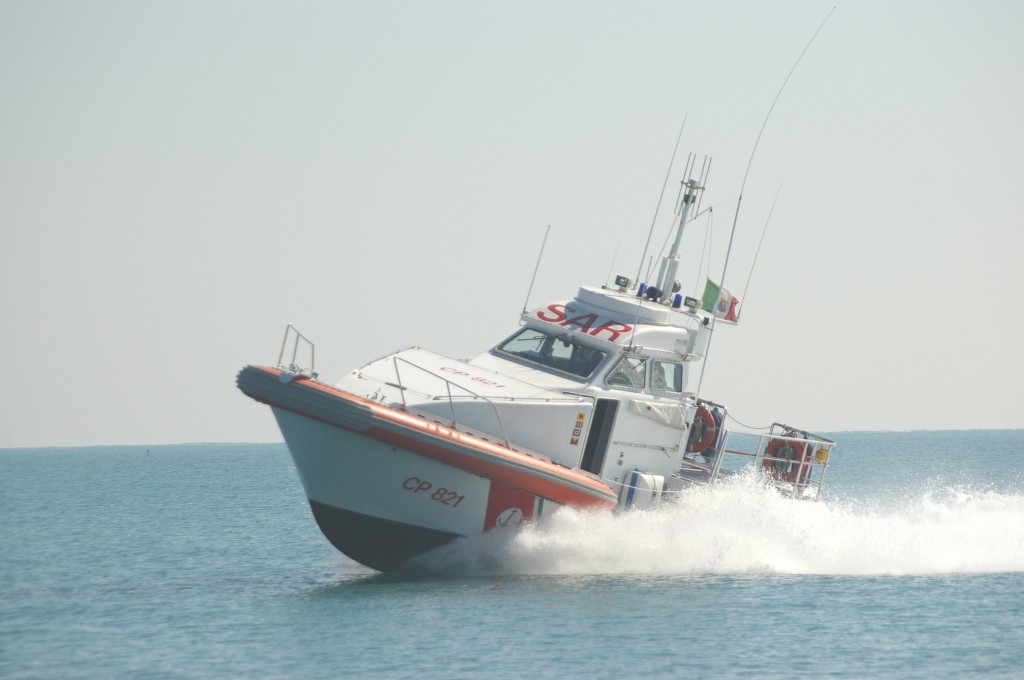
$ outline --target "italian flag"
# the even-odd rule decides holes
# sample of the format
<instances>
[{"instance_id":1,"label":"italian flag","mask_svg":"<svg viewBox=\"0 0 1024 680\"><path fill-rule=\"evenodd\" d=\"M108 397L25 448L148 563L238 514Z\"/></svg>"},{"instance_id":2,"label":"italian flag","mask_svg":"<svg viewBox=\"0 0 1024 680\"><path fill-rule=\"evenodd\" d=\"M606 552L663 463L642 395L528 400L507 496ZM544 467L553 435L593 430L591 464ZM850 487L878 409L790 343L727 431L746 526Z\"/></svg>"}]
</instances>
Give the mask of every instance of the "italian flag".
<instances>
[{"instance_id":1,"label":"italian flag","mask_svg":"<svg viewBox=\"0 0 1024 680\"><path fill-rule=\"evenodd\" d=\"M715 317L728 321L737 322L739 299L734 296L727 290L707 279L702 301L703 308L714 313Z\"/></svg>"}]
</instances>

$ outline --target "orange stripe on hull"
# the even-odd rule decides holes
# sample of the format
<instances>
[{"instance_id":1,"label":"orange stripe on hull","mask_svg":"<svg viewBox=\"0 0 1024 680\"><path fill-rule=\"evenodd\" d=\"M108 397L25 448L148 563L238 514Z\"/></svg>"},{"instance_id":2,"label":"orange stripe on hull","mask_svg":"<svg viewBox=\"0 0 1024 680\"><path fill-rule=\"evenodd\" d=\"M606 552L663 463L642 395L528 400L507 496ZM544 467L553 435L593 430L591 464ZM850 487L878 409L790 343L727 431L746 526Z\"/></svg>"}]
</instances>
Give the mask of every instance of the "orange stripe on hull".
<instances>
[{"instance_id":1,"label":"orange stripe on hull","mask_svg":"<svg viewBox=\"0 0 1024 680\"><path fill-rule=\"evenodd\" d=\"M614 496L597 496L590 492L566 485L580 483L569 476L582 477L556 468L550 472L533 467L529 470L515 469L497 463L463 454L441 445L436 445L420 441L386 429L374 427L366 432L367 436L383 441L451 466L512 486L559 503L583 507L613 507L616 503ZM567 481L561 482L556 479L546 479L539 475L546 474L559 476ZM609 488L594 490L609 495L613 493ZM531 461L525 455L512 453ZM591 479L584 477L585 481L593 483ZM471 445L463 442L466 447Z\"/></svg>"},{"instance_id":2,"label":"orange stripe on hull","mask_svg":"<svg viewBox=\"0 0 1024 680\"><path fill-rule=\"evenodd\" d=\"M560 503L580 507L611 508L618 503L611 488L584 473L550 463L380 404L321 383L299 378L293 384L297 387L319 391L333 398L369 409L374 420L381 423L360 431L365 435L437 461ZM254 367L276 376L282 374L281 370L268 367ZM289 408L280 403L271 405Z\"/></svg>"}]
</instances>

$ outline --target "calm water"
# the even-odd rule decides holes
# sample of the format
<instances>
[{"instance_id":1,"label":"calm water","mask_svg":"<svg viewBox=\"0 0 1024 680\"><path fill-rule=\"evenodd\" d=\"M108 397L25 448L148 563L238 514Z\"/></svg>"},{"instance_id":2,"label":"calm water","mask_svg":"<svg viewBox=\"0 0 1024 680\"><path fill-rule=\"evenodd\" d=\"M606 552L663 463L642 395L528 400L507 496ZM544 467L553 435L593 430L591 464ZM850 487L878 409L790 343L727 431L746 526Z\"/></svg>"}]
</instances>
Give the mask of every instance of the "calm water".
<instances>
[{"instance_id":1,"label":"calm water","mask_svg":"<svg viewBox=\"0 0 1024 680\"><path fill-rule=\"evenodd\" d=\"M823 503L786 502L748 477L708 492L696 492L670 508L611 516L564 511L525 531L470 540L445 548L405 573L378 576L337 554L316 529L284 445L206 445L0 450L0 678L157 678L518 677L843 678L1024 677L1024 431L841 433Z\"/></svg>"}]
</instances>

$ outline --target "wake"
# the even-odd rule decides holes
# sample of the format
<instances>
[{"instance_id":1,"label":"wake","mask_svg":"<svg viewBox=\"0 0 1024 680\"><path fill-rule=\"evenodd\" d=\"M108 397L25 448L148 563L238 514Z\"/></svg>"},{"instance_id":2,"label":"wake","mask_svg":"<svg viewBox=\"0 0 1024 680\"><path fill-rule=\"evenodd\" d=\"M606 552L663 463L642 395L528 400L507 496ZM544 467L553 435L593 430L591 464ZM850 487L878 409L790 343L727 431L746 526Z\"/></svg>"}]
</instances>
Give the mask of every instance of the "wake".
<instances>
[{"instance_id":1,"label":"wake","mask_svg":"<svg viewBox=\"0 0 1024 680\"><path fill-rule=\"evenodd\" d=\"M473 574L542 574L743 575L764 574L821 575L922 575L1024 571L1024 495L949 487L874 504L835 501L803 502L783 498L755 474L748 474L710 488L695 489L653 510L600 513L563 508L539 521L520 528L461 540L421 557L414 566L431 572Z\"/></svg>"}]
</instances>

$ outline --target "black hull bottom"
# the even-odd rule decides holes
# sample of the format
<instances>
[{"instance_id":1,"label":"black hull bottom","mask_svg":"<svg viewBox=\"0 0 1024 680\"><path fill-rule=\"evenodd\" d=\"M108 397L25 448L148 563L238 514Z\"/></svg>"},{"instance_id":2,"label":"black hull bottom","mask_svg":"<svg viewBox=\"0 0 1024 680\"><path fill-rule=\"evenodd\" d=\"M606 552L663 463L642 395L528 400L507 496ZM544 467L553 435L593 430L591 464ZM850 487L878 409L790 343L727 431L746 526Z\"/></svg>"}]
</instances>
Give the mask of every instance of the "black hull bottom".
<instances>
[{"instance_id":1,"label":"black hull bottom","mask_svg":"<svg viewBox=\"0 0 1024 680\"><path fill-rule=\"evenodd\" d=\"M368 516L312 501L309 502L315 519L322 532L337 549L350 558L366 566L379 571L389 571L397 568L414 557L456 539L460 535Z\"/></svg>"}]
</instances>

